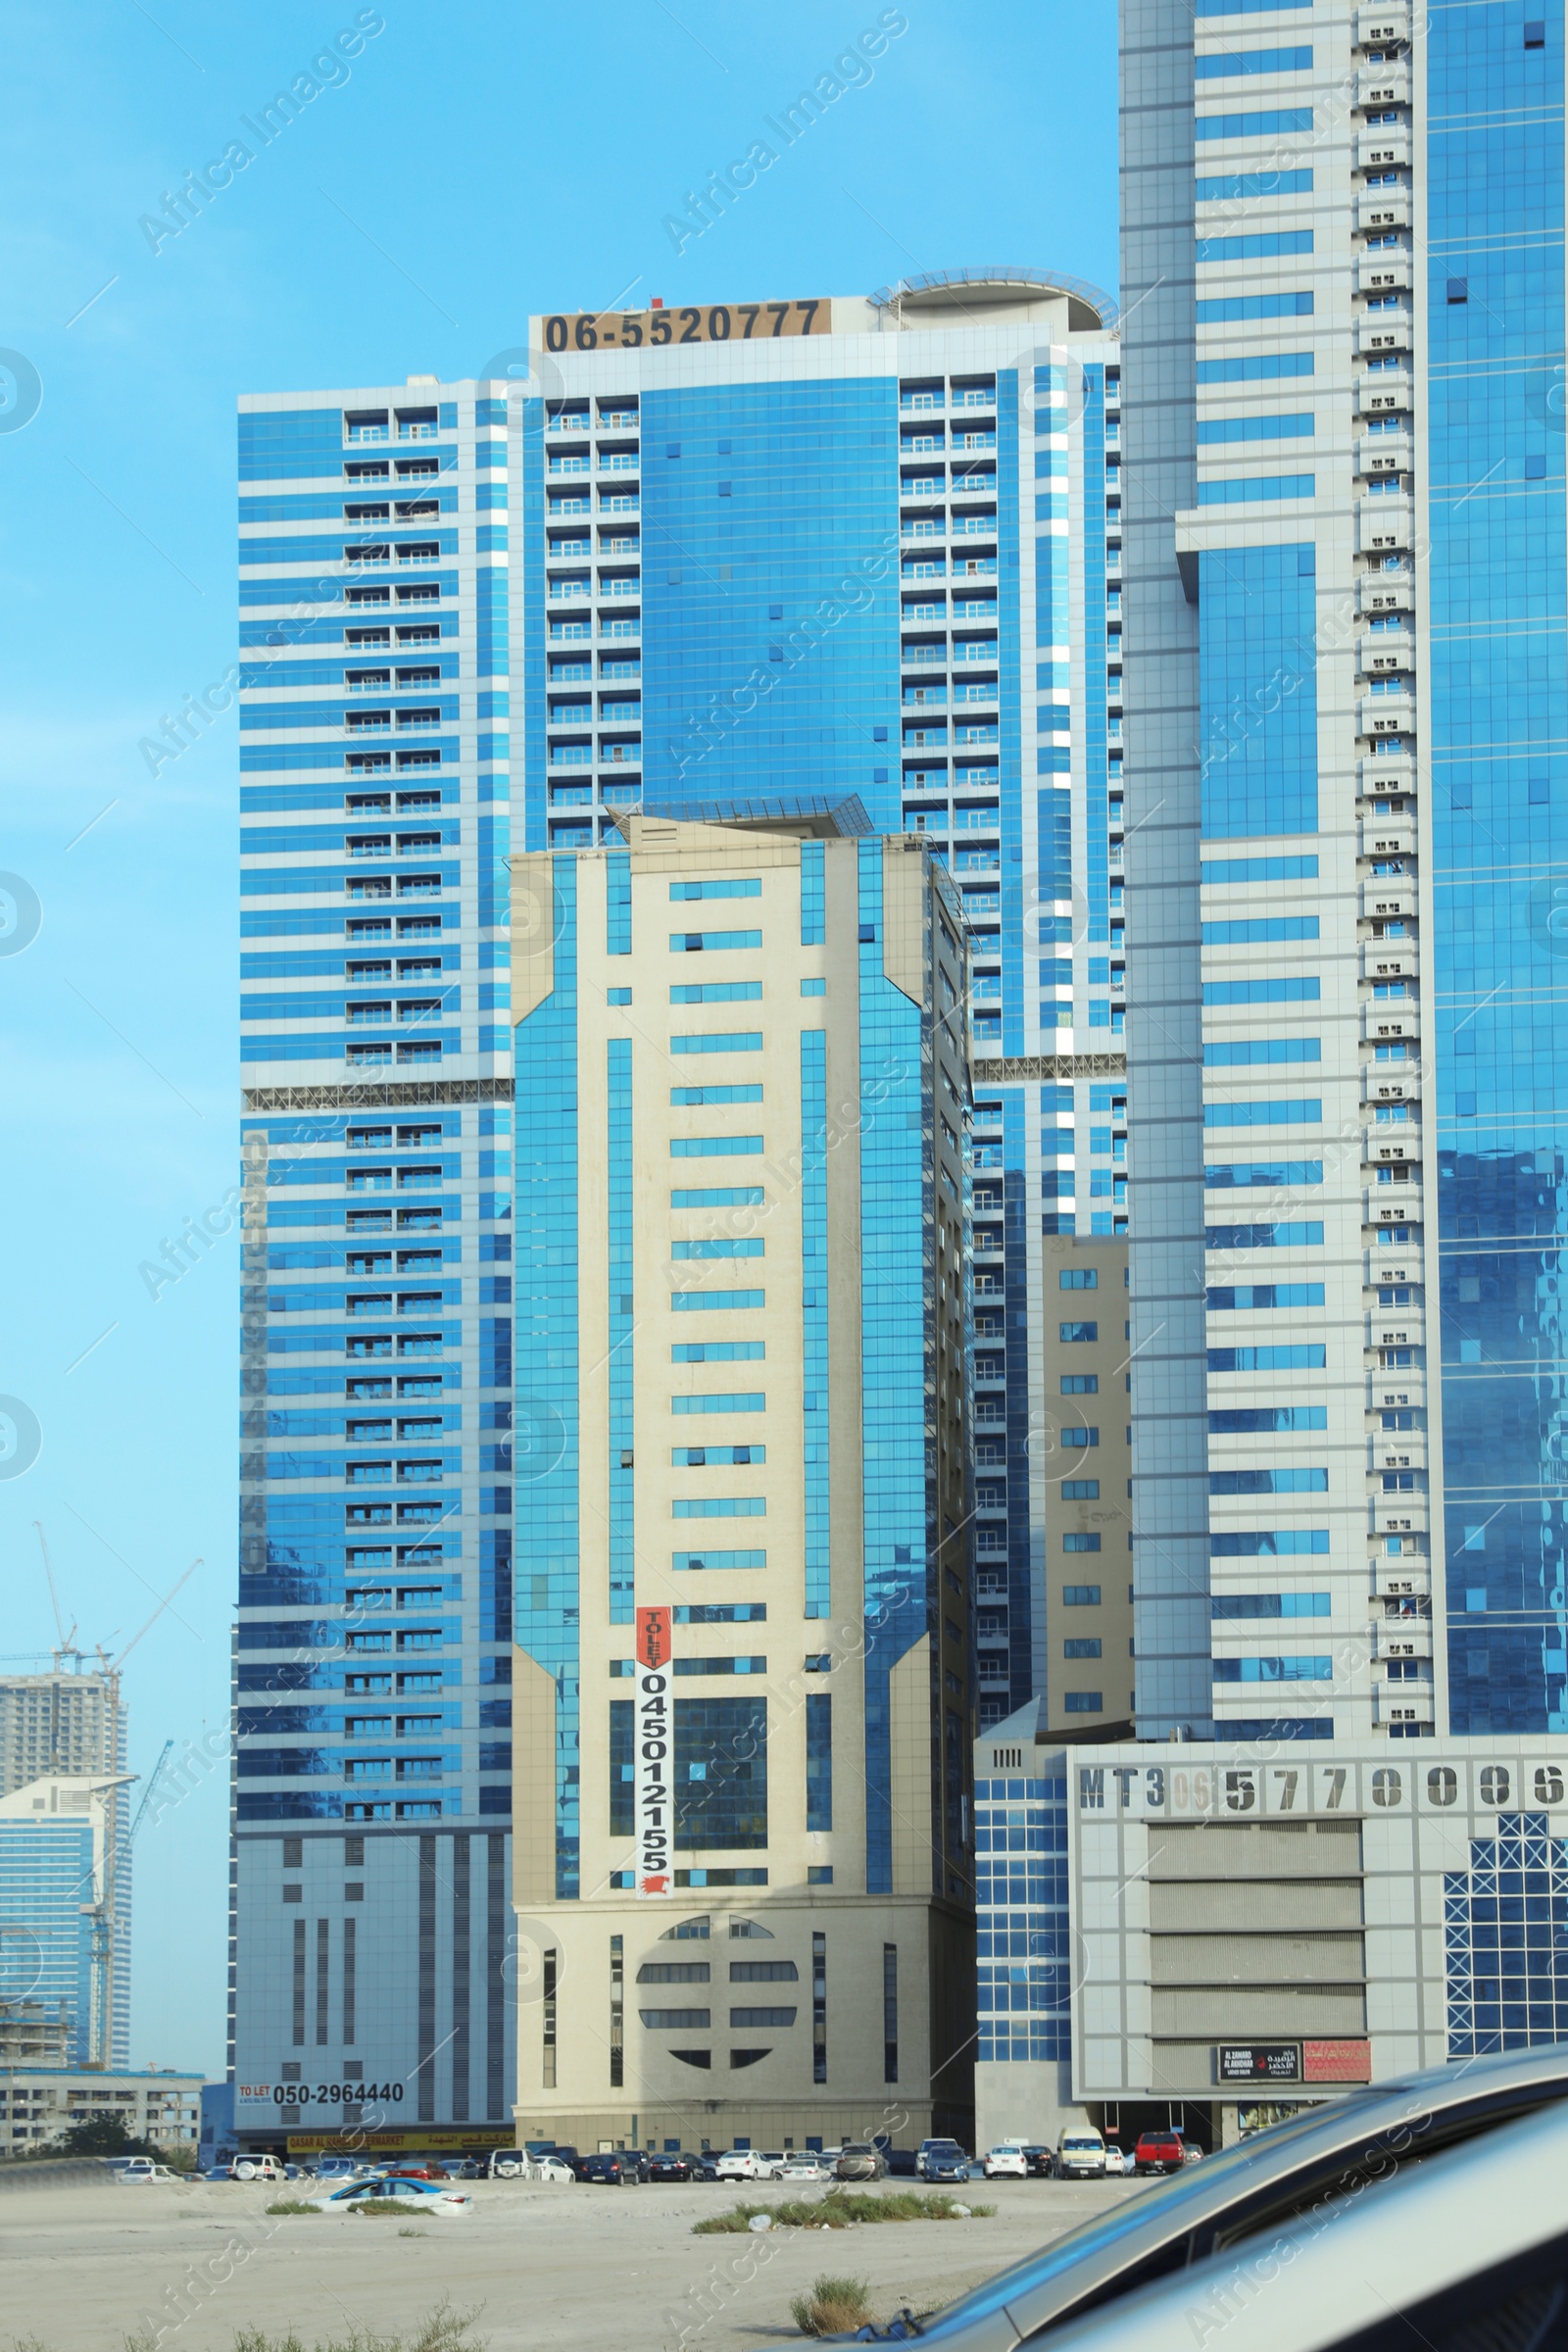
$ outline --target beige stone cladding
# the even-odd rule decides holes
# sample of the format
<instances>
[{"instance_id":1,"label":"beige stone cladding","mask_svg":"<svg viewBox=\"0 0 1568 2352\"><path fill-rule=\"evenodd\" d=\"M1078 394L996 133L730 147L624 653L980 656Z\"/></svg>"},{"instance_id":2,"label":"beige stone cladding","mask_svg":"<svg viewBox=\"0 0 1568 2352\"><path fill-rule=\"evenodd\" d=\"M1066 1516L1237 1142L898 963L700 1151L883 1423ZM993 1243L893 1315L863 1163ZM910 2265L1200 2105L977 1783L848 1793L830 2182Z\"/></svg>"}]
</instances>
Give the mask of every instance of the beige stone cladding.
<instances>
[{"instance_id":1,"label":"beige stone cladding","mask_svg":"<svg viewBox=\"0 0 1568 2352\"><path fill-rule=\"evenodd\" d=\"M1040 1320L1044 1357L1047 1581L1046 1603L1049 1657L1047 1721L1053 1733L1109 1734L1133 1721L1135 1687L1130 1428L1136 1373L1129 1338L1128 1247L1126 1240L1048 1237L1043 1242L1045 1295ZM1093 1434L1095 1444L1074 1443Z\"/></svg>"},{"instance_id":2,"label":"beige stone cladding","mask_svg":"<svg viewBox=\"0 0 1568 2352\"><path fill-rule=\"evenodd\" d=\"M956 892L918 840L845 837L831 819L769 827L625 816L621 844L571 858L576 1008L576 1544L573 1620L529 1620L530 1587L554 1590L563 1563L531 1559L521 1527L514 1684L519 2128L565 2143L802 2144L877 2129L901 2144L972 2116L973 1921L968 1796L973 1692L970 1542L966 939ZM673 1612L675 1887L667 1897L634 1894L630 1746L631 1599ZM891 1431L874 1420L887 1396L862 1360L876 1319L861 1249L882 1203L861 1200L868 1149L884 1160L897 1137L907 1282L894 1305L913 1309L924 1354ZM766 1712L751 1820L722 1822L711 1846L682 1835L681 1709ZM523 1024L554 992L559 922L553 856L514 860L514 1016ZM876 1528L865 1467L878 1444L912 1462L913 1527ZM878 1553L910 1565L891 1592L898 1632L881 1678L868 1670L870 1582ZM804 1037L818 1038L825 1128L807 1112ZM613 1061L628 1103L612 1150L605 1073ZM548 1366L524 1360L519 1337L518 1391L548 1396ZM569 1670L543 1659L575 1654L576 1734L560 1708ZM825 1441L831 1469L813 1510L808 1466ZM734 1770L733 1735L716 1733L716 1778ZM831 1805L822 1802L823 1714L830 1720ZM863 922L868 859L881 914ZM529 1108L519 1090L519 1193ZM818 871L821 919L802 921Z\"/></svg>"}]
</instances>

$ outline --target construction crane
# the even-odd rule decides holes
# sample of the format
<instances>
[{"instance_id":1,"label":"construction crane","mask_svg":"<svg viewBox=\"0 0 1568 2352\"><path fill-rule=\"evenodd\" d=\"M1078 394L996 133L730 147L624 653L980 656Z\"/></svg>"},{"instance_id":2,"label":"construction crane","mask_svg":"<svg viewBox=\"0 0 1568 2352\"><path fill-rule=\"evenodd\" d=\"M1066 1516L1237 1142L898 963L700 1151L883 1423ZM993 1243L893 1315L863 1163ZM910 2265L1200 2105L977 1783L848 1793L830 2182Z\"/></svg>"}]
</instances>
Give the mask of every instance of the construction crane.
<instances>
[{"instance_id":1,"label":"construction crane","mask_svg":"<svg viewBox=\"0 0 1568 2352\"><path fill-rule=\"evenodd\" d=\"M75 1644L76 1621L73 1621L69 1633L66 1629L58 1595L47 1540L41 1522L34 1522L43 1560L51 1604L57 1631L58 1644L53 1656L57 1672L65 1659L74 1660L77 1672L84 1654Z\"/></svg>"},{"instance_id":2,"label":"construction crane","mask_svg":"<svg viewBox=\"0 0 1568 2352\"><path fill-rule=\"evenodd\" d=\"M124 1844L127 1852L135 1838L153 1797L173 1746L172 1739L166 1741L145 1785L144 1792L125 1837Z\"/></svg>"}]
</instances>

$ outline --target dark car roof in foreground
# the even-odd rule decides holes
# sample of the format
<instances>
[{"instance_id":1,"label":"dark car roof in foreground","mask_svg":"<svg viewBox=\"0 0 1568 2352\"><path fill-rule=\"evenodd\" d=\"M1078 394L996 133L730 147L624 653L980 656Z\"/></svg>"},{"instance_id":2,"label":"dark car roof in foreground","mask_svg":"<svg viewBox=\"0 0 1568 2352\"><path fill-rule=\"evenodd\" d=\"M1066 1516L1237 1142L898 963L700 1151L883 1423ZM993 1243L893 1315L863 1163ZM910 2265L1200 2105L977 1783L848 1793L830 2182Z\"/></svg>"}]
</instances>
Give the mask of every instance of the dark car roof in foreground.
<instances>
[{"instance_id":1,"label":"dark car roof in foreground","mask_svg":"<svg viewBox=\"0 0 1568 2352\"><path fill-rule=\"evenodd\" d=\"M1062 2352L1146 2352L1149 2346L1225 2342L1226 2352L1330 2352L1333 2346L1560 2346L1564 2239L1561 2182L1568 2165L1568 2113L1559 2103L1498 2132L1463 2143L1295 2222L1100 2307L1052 2336ZM1544 2290L1528 2302L1495 2276L1502 2265L1518 2265L1513 2280L1544 2251L1550 2261ZM1422 2307L1455 2288L1468 2308L1438 2314Z\"/></svg>"},{"instance_id":2,"label":"dark car roof in foreground","mask_svg":"<svg viewBox=\"0 0 1568 2352\"><path fill-rule=\"evenodd\" d=\"M1277 2182L1283 2187L1296 2173L1332 2160L1336 2149L1476 2102L1568 2095L1568 2043L1479 2059L1398 2078L1312 2109L1118 2204L1114 2211L1066 2233L930 2318L921 2329L923 2340L1002 2352L1048 2325L1054 2311L1075 2308L1093 2289Z\"/></svg>"}]
</instances>

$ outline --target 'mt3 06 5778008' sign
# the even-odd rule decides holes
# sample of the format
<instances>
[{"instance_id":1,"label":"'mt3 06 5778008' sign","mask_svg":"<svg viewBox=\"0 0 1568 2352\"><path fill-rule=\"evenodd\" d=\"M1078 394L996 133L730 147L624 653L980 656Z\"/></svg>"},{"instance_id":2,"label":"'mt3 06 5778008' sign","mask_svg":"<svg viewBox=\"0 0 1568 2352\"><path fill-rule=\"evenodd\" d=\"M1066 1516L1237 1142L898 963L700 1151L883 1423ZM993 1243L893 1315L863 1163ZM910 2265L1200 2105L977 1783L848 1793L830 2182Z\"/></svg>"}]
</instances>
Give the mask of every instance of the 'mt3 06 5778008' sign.
<instances>
[{"instance_id":1,"label":"'mt3 06 5778008' sign","mask_svg":"<svg viewBox=\"0 0 1568 2352\"><path fill-rule=\"evenodd\" d=\"M635 1754L636 1893L640 1896L668 1896L674 1891L671 1853L673 1833L671 1702L670 1698L671 1610L667 1607L639 1607L636 1611L637 1694L634 1704Z\"/></svg>"}]
</instances>

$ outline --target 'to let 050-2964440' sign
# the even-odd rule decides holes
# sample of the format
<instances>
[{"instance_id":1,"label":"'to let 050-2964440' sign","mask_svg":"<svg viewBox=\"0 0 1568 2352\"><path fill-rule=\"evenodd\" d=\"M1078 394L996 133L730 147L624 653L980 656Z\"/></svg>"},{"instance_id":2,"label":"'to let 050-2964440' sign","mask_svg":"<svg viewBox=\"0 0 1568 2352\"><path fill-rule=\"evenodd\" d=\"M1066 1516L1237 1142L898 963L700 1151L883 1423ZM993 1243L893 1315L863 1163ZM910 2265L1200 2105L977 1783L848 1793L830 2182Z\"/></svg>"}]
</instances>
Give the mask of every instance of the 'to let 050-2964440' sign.
<instances>
[{"instance_id":1,"label":"'to let 050-2964440' sign","mask_svg":"<svg viewBox=\"0 0 1568 2352\"><path fill-rule=\"evenodd\" d=\"M662 348L669 345L779 339L830 332L830 302L825 298L727 305L690 306L626 313L551 315L540 321L545 348L553 353Z\"/></svg>"}]
</instances>

